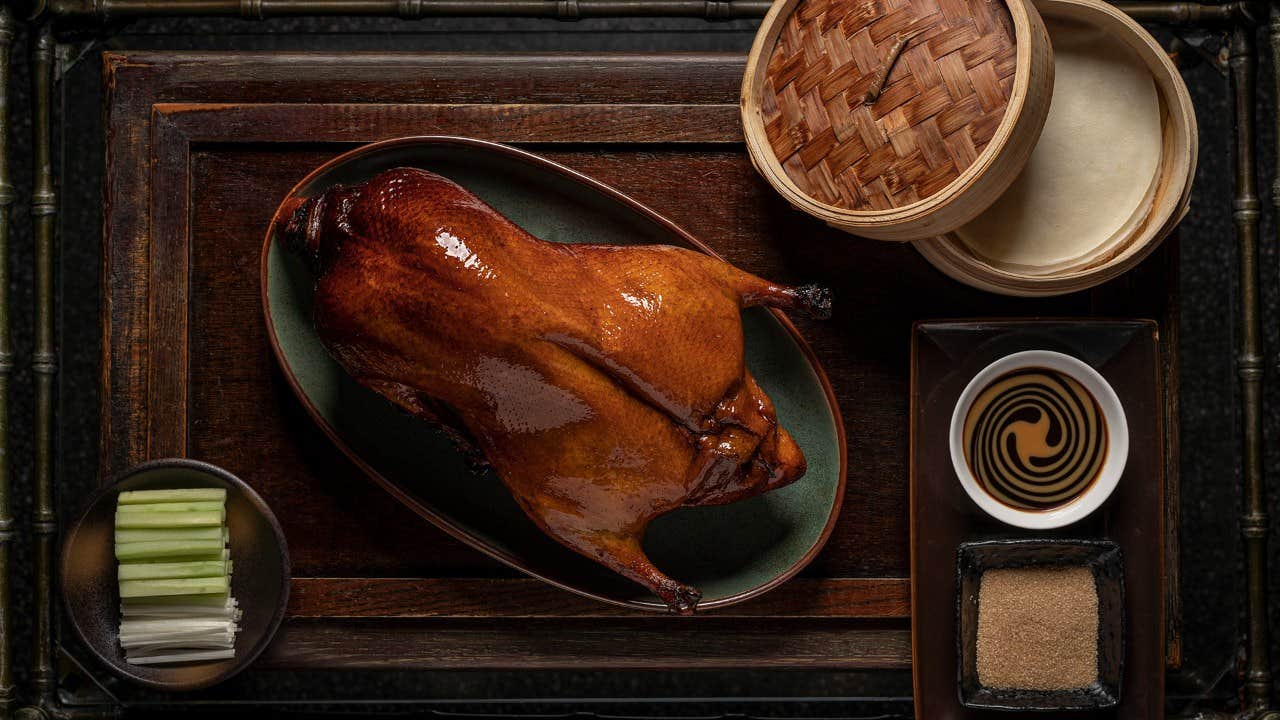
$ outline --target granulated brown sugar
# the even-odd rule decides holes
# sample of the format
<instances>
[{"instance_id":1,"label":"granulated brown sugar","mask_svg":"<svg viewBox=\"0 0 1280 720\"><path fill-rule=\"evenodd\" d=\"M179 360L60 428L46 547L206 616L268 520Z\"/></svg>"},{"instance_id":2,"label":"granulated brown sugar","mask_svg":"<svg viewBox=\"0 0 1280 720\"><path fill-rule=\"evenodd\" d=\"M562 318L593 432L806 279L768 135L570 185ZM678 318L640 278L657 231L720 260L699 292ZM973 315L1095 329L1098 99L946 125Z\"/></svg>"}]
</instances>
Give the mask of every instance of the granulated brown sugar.
<instances>
[{"instance_id":1,"label":"granulated brown sugar","mask_svg":"<svg viewBox=\"0 0 1280 720\"><path fill-rule=\"evenodd\" d=\"M985 687L1036 690L1059 690L1084 687L1093 683L1098 677L1098 597L1092 572L1087 567L1051 567L1045 568L995 569L984 571L980 581L976 659L979 681Z\"/></svg>"}]
</instances>

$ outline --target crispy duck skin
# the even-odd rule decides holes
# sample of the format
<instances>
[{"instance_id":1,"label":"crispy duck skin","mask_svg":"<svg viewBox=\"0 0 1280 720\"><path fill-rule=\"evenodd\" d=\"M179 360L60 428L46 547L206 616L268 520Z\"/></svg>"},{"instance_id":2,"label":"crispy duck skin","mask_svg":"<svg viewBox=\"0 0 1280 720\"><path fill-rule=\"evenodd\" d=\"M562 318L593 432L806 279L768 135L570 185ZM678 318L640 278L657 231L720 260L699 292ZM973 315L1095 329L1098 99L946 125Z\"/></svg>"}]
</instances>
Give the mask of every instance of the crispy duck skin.
<instances>
[{"instance_id":1,"label":"crispy duck skin","mask_svg":"<svg viewBox=\"0 0 1280 720\"><path fill-rule=\"evenodd\" d=\"M411 414L439 425L491 465L532 521L557 541L646 587L676 613L692 614L701 594L657 570L642 550L643 535L652 519L684 506L725 504L781 487L801 477L807 468L802 451L777 421L774 406L745 367L740 309L758 304L829 316L830 297L822 288L777 286L705 254L674 247L563 244L536 239L454 182L424 170L402 168L385 171L362 185L333 187L282 212L284 243L309 263L315 275L314 326L330 354L355 379Z\"/></svg>"}]
</instances>

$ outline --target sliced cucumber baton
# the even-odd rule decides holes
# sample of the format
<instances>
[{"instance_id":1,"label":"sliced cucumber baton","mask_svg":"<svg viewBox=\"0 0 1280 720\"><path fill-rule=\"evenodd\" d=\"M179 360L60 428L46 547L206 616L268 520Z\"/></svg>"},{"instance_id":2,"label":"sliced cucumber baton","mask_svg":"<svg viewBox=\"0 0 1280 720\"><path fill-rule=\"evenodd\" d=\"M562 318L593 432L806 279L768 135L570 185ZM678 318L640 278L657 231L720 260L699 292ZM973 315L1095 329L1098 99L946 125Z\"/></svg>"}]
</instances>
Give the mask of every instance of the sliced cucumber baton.
<instances>
[{"instance_id":1,"label":"sliced cucumber baton","mask_svg":"<svg viewBox=\"0 0 1280 720\"><path fill-rule=\"evenodd\" d=\"M115 540L117 544L137 542L159 541L222 540L225 544L228 540L226 528L210 527L189 527L185 528L129 529L115 530Z\"/></svg>"},{"instance_id":2,"label":"sliced cucumber baton","mask_svg":"<svg viewBox=\"0 0 1280 720\"><path fill-rule=\"evenodd\" d=\"M226 490L222 488L188 488L186 489L170 489L131 491L121 492L118 497L118 505L171 502L187 502L208 501L225 502L226 496Z\"/></svg>"},{"instance_id":3,"label":"sliced cucumber baton","mask_svg":"<svg viewBox=\"0 0 1280 720\"><path fill-rule=\"evenodd\" d=\"M176 502L117 505L117 513L131 514L142 513L188 512L206 512L210 511L223 512L225 508L225 503L217 501L198 501L194 502Z\"/></svg>"},{"instance_id":4,"label":"sliced cucumber baton","mask_svg":"<svg viewBox=\"0 0 1280 720\"><path fill-rule=\"evenodd\" d=\"M118 561L132 561L186 558L214 560L223 557L224 545L218 540L201 540L199 541L157 541L119 544L115 549Z\"/></svg>"},{"instance_id":5,"label":"sliced cucumber baton","mask_svg":"<svg viewBox=\"0 0 1280 720\"><path fill-rule=\"evenodd\" d=\"M221 527L225 520L224 513L220 511L198 511L194 512L153 513L139 512L117 512L115 520L115 529L170 528L195 527Z\"/></svg>"},{"instance_id":6,"label":"sliced cucumber baton","mask_svg":"<svg viewBox=\"0 0 1280 720\"><path fill-rule=\"evenodd\" d=\"M118 576L120 580L187 578L209 577L229 574L228 562L220 560L206 561L163 563L158 562L126 563L119 566Z\"/></svg>"},{"instance_id":7,"label":"sliced cucumber baton","mask_svg":"<svg viewBox=\"0 0 1280 720\"><path fill-rule=\"evenodd\" d=\"M149 580L123 580L119 583L121 598L130 598L156 596L193 595L227 592L230 586L226 575L215 577L163 579Z\"/></svg>"}]
</instances>

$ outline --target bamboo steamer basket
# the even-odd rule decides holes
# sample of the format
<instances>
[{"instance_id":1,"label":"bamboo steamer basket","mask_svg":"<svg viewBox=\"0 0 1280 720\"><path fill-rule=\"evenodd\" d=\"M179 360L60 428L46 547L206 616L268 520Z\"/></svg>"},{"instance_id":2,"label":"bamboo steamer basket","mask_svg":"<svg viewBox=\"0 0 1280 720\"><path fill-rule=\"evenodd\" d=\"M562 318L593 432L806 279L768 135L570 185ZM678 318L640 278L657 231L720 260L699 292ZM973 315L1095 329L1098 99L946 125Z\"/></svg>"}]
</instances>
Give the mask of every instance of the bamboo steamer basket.
<instances>
[{"instance_id":1,"label":"bamboo steamer basket","mask_svg":"<svg viewBox=\"0 0 1280 720\"><path fill-rule=\"evenodd\" d=\"M1025 275L994 267L975 255L954 235L948 234L915 242L916 249L930 262L952 278L981 289L1002 294L1021 296L1047 296L1079 291L1107 281L1130 269L1151 253L1188 212L1198 152L1198 129L1191 98L1181 75L1157 41L1137 23L1116 8L1098 0L1034 0L1039 12L1046 18L1078 21L1097 27L1122 40L1137 53L1153 74L1160 104L1162 129L1162 156L1151 210L1138 222L1126 229L1127 238L1122 238L1114 252L1089 266L1050 275Z\"/></svg>"},{"instance_id":2,"label":"bamboo steamer basket","mask_svg":"<svg viewBox=\"0 0 1280 720\"><path fill-rule=\"evenodd\" d=\"M932 237L952 231L978 215L1004 192L1025 164L1043 128L1052 94L1053 66L1050 41L1037 11L1022 0L776 0L759 29L745 69L741 98L744 136L752 162L765 179L797 209L853 234L885 240L906 241ZM890 67L878 97L868 103L867 92L877 85L884 67ZM905 39L895 63L889 55Z\"/></svg>"}]
</instances>

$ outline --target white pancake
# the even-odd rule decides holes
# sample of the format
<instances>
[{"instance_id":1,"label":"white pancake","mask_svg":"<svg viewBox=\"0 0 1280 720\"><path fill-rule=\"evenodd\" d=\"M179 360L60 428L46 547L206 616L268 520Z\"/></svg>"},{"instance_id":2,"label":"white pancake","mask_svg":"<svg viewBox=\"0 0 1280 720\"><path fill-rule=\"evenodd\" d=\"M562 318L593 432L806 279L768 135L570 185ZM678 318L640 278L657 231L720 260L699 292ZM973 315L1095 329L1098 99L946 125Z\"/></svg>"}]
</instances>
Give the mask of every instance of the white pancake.
<instances>
[{"instance_id":1,"label":"white pancake","mask_svg":"<svg viewBox=\"0 0 1280 720\"><path fill-rule=\"evenodd\" d=\"M1098 28L1077 22L1045 19L1056 56L1054 90L1045 128L1023 171L999 201L955 233L974 254L1000 269L1027 275L1048 275L1089 266L1119 250L1117 245L1149 215L1156 191L1162 151L1161 111L1156 86L1149 69L1128 45Z\"/></svg>"}]
</instances>

